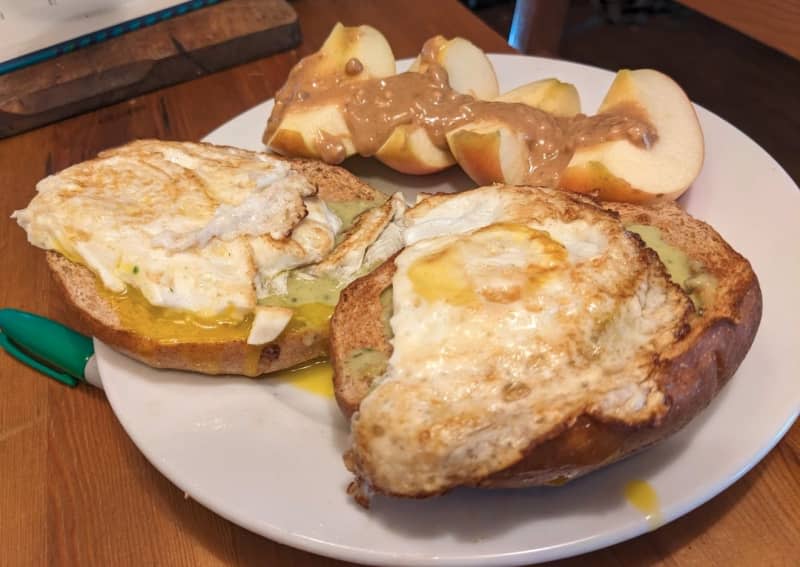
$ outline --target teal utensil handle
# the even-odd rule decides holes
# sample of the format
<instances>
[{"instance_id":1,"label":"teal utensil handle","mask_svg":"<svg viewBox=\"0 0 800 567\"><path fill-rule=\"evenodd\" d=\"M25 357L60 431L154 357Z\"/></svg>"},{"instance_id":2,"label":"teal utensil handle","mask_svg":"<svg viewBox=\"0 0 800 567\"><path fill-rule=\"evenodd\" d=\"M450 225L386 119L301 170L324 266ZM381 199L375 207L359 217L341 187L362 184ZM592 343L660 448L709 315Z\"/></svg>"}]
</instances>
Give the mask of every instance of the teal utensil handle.
<instances>
[{"instance_id":1,"label":"teal utensil handle","mask_svg":"<svg viewBox=\"0 0 800 567\"><path fill-rule=\"evenodd\" d=\"M90 338L49 319L30 313L14 309L0 309L0 345L10 354L22 362L54 379L74 387L79 381L84 379L84 369L88 360L95 352Z\"/></svg>"},{"instance_id":2,"label":"teal utensil handle","mask_svg":"<svg viewBox=\"0 0 800 567\"><path fill-rule=\"evenodd\" d=\"M39 362L26 354L12 343L4 333L0 333L0 346L9 354L21 362L49 377L71 387L75 387L79 384L79 380L63 372L51 368Z\"/></svg>"}]
</instances>

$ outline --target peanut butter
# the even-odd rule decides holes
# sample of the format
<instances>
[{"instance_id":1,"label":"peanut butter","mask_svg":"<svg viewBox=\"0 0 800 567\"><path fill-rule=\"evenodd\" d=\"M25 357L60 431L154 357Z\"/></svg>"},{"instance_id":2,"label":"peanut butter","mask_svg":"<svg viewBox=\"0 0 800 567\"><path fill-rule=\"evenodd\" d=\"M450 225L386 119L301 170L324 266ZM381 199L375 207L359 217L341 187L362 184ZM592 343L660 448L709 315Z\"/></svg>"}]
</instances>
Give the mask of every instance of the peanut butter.
<instances>
[{"instance_id":1,"label":"peanut butter","mask_svg":"<svg viewBox=\"0 0 800 567\"><path fill-rule=\"evenodd\" d=\"M318 136L316 146L323 161L334 164L342 162L347 156L346 149L340 136L334 135L320 129Z\"/></svg>"},{"instance_id":2,"label":"peanut butter","mask_svg":"<svg viewBox=\"0 0 800 567\"><path fill-rule=\"evenodd\" d=\"M446 135L457 128L479 121L499 122L521 135L529 149L527 173L523 182L534 185L558 185L560 174L567 166L576 148L619 139L626 139L641 147L648 147L657 140L657 132L640 110L632 105L620 105L609 111L593 116L580 114L570 118L562 118L523 104L479 100L469 95L458 93L450 87L446 70L436 62L436 46L429 41L422 50L420 72L408 72L380 79L357 79L364 66L355 58L349 60L338 74L320 79L315 76L313 59L302 60L292 71L286 83L276 94L275 105L264 136L265 142L273 136L289 108L296 112L331 104L340 108L357 153L364 156L374 156L398 126L413 125L424 129L435 146L447 149ZM339 163L348 155L341 138L320 130L316 141L318 153L327 163Z\"/></svg>"},{"instance_id":3,"label":"peanut butter","mask_svg":"<svg viewBox=\"0 0 800 567\"><path fill-rule=\"evenodd\" d=\"M348 60L345 66L345 73L350 76L359 75L363 69L363 65L358 58L352 58Z\"/></svg>"}]
</instances>

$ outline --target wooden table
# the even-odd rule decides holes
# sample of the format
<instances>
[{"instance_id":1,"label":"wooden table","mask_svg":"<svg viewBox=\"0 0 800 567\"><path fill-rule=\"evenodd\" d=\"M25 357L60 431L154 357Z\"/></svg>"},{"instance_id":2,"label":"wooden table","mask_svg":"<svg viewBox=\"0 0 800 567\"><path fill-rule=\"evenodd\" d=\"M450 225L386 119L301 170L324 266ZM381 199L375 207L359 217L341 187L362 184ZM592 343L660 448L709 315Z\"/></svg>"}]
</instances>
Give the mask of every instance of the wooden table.
<instances>
[{"instance_id":1,"label":"wooden table","mask_svg":"<svg viewBox=\"0 0 800 567\"><path fill-rule=\"evenodd\" d=\"M718 0L678 0L683 4L774 48L800 61L800 0L763 0L756 2L749 0L726 0L722 2Z\"/></svg>"},{"instance_id":2,"label":"wooden table","mask_svg":"<svg viewBox=\"0 0 800 567\"><path fill-rule=\"evenodd\" d=\"M0 362L0 566L45 565L176 565L199 566L236 565L332 565L341 563L317 557L269 541L225 521L185 496L145 460L118 424L102 392L86 387L72 390L47 380L3 354ZM48 275L42 252L27 245L24 234L9 217L12 210L24 207L32 197L35 183L43 176L95 155L98 151L143 136L197 141L220 124L273 95L299 57L317 48L335 22L372 24L385 33L399 58L414 55L424 40L435 33L466 36L487 51L510 52L503 39L453 0L387 2L299 0L293 4L299 14L305 40L300 49L199 79L18 136L0 142L0 256L3 266L0 304L34 311L72 324ZM731 488L701 508L647 536L557 565L791 565L800 551L800 426L796 426L765 460Z\"/></svg>"}]
</instances>

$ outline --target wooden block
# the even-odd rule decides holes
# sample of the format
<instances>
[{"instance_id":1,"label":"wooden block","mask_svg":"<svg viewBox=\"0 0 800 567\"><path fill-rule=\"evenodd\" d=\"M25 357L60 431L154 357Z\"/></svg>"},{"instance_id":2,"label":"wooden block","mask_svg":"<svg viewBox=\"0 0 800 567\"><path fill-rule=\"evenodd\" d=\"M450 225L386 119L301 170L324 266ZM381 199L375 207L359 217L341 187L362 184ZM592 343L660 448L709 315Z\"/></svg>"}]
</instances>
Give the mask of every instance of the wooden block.
<instances>
[{"instance_id":1,"label":"wooden block","mask_svg":"<svg viewBox=\"0 0 800 567\"><path fill-rule=\"evenodd\" d=\"M296 12L283 0L228 0L218 4L180 16L0 77L0 138L11 136L64 118L123 100L150 91L218 71L222 69L294 47L300 42L300 32Z\"/></svg>"}]
</instances>

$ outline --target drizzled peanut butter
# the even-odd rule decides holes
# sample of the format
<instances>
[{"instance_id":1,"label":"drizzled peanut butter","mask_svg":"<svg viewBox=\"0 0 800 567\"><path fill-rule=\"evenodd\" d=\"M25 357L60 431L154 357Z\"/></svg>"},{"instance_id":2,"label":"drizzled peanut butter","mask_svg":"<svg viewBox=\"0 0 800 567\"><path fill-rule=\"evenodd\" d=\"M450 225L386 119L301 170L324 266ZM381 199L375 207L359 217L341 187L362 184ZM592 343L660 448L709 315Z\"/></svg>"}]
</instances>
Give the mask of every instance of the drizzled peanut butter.
<instances>
[{"instance_id":1,"label":"drizzled peanut butter","mask_svg":"<svg viewBox=\"0 0 800 567\"><path fill-rule=\"evenodd\" d=\"M274 109L263 139L267 142L276 131L289 108L296 112L331 104L340 107L356 152L364 156L374 156L398 126L413 125L424 128L434 146L447 149L446 135L457 128L480 121L499 122L520 135L529 148L528 167L524 182L536 185L557 185L561 173L567 166L576 148L624 138L641 147L648 147L657 140L657 131L635 105L620 105L609 111L593 116L580 114L570 118L556 117L542 110L519 103L485 101L457 92L450 87L446 70L436 62L436 46L429 41L421 51L420 72L409 72L378 79L358 79L364 67L356 58L350 59L338 74L320 79L315 77L313 61L303 60L292 70L286 83L276 94ZM320 131L316 140L316 148L323 160L329 163L339 163L348 155L341 137Z\"/></svg>"},{"instance_id":2,"label":"drizzled peanut butter","mask_svg":"<svg viewBox=\"0 0 800 567\"><path fill-rule=\"evenodd\" d=\"M348 60L345 66L345 73L350 76L359 75L363 69L363 64L356 58L352 58Z\"/></svg>"},{"instance_id":3,"label":"drizzled peanut butter","mask_svg":"<svg viewBox=\"0 0 800 567\"><path fill-rule=\"evenodd\" d=\"M341 137L322 130L320 130L316 142L316 147L323 161L327 163L337 164L342 162L347 156L347 151Z\"/></svg>"}]
</instances>

